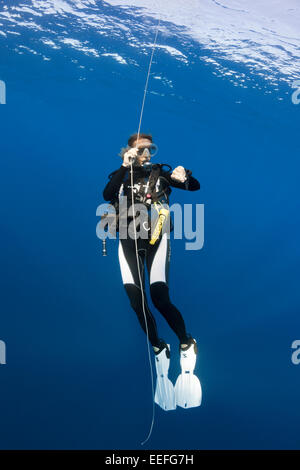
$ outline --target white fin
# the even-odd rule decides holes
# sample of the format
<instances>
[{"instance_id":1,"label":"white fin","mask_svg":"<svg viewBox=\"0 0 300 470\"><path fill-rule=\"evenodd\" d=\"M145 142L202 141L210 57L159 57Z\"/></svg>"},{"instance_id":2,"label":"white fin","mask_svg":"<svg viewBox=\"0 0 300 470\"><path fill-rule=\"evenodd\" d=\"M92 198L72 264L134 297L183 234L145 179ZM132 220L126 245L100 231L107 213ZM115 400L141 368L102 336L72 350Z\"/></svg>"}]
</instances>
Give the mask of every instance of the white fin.
<instances>
[{"instance_id":1,"label":"white fin","mask_svg":"<svg viewBox=\"0 0 300 470\"><path fill-rule=\"evenodd\" d=\"M168 377L168 373L170 361L166 354L167 350L165 347L159 354L155 355L155 361L157 376L156 388L155 393L155 397L154 401L163 409L166 411L176 409L176 401L175 396L174 387L172 383ZM169 349L170 351L170 345L167 345Z\"/></svg>"},{"instance_id":2,"label":"white fin","mask_svg":"<svg viewBox=\"0 0 300 470\"><path fill-rule=\"evenodd\" d=\"M197 346L195 341L186 351L180 350L180 357L181 373L178 377L175 386L175 390L176 404L183 408L187 408L196 407L201 405L202 397L202 391L200 382L197 376L193 373L195 368L197 356Z\"/></svg>"}]
</instances>

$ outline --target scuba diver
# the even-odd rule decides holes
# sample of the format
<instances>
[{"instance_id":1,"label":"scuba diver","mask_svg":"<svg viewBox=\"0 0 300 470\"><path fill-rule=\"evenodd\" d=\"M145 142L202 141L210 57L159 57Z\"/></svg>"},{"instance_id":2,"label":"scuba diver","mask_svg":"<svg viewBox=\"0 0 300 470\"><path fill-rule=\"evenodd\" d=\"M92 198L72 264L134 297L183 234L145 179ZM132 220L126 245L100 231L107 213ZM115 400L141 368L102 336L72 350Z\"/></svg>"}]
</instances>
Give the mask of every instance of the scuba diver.
<instances>
[{"instance_id":1,"label":"scuba diver","mask_svg":"<svg viewBox=\"0 0 300 470\"><path fill-rule=\"evenodd\" d=\"M196 340L187 332L184 320L180 312L170 299L168 282L171 247L167 227L173 229L168 210L169 198L171 187L191 191L200 190L200 183L192 176L190 171L181 166L177 166L173 171L169 165L163 164L152 164L150 160L157 150L150 134L131 134L126 148L121 149L120 155L124 161L119 169L109 175L109 180L103 192L104 200L114 204L119 202L122 195L127 197L126 213L126 224L128 230L129 222L138 215L134 210L132 215L127 208L140 204L147 208L148 213L150 205L156 216L156 222L154 230L150 231L150 223L139 223L140 233L144 232L142 237L137 238L136 227L134 236L119 237L118 256L123 284L132 308L135 312L142 328L147 335L154 351L157 374L157 380L155 396L155 402L165 410L175 409L177 405L187 408L200 405L202 396L200 381L193 373L195 366L198 349ZM149 278L151 300L156 308L165 319L178 338L180 355L181 372L174 387L168 376L170 357L170 347L164 340L159 337L155 319L148 306L145 293L145 282L144 269L145 261ZM119 231L121 225L119 213Z\"/></svg>"}]
</instances>

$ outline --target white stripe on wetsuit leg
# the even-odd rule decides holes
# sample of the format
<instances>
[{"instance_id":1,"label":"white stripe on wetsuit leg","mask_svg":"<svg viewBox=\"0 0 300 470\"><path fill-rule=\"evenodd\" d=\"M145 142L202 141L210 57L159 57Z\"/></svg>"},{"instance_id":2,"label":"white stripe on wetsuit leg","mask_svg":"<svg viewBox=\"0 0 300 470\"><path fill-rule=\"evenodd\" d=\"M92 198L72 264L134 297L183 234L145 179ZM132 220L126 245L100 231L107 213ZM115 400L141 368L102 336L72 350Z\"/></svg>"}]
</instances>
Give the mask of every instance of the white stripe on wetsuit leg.
<instances>
[{"instance_id":1,"label":"white stripe on wetsuit leg","mask_svg":"<svg viewBox=\"0 0 300 470\"><path fill-rule=\"evenodd\" d=\"M167 250L168 242L167 233L164 233L161 240L158 248L153 260L150 272L150 284L157 282L167 282L166 277Z\"/></svg>"},{"instance_id":2,"label":"white stripe on wetsuit leg","mask_svg":"<svg viewBox=\"0 0 300 470\"><path fill-rule=\"evenodd\" d=\"M119 241L119 247L118 251L121 274L123 282L123 284L135 284L133 276L130 269L127 261L125 257L121 241Z\"/></svg>"}]
</instances>

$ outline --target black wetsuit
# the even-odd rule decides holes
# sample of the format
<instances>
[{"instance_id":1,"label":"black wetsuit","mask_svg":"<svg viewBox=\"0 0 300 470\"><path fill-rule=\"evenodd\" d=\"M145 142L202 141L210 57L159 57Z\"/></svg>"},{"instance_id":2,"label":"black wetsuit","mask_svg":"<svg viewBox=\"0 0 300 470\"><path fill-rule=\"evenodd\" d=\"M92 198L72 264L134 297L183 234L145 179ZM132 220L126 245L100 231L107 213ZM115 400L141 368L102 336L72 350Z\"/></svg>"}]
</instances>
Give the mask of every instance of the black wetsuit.
<instances>
[{"instance_id":1,"label":"black wetsuit","mask_svg":"<svg viewBox=\"0 0 300 470\"><path fill-rule=\"evenodd\" d=\"M138 254L141 275L143 284L144 302L149 338L152 345L159 347L161 343L157 331L156 322L148 306L145 291L144 265L146 260L150 286L150 293L153 304L164 317L179 339L180 343L186 343L188 339L184 321L180 312L171 302L169 295L168 276L171 250L169 238L165 232L154 245L149 244L149 239L137 238ZM146 329L143 308L143 297L141 292L136 255L135 240L129 237L119 240L119 248L118 253L123 283L133 309L136 313L142 328L146 334ZM130 205L132 194L130 169L122 166L110 175L111 177L103 192L103 196L106 201L111 201L117 199L122 183L123 185L123 194L127 197ZM200 189L200 183L190 175L185 183L176 182L171 177L171 171L164 171L162 166L156 185L156 190L168 203L172 187L193 191ZM140 202L140 196L143 192L143 187L146 187L150 172L141 167L134 167L133 182L135 198L135 202Z\"/></svg>"}]
</instances>

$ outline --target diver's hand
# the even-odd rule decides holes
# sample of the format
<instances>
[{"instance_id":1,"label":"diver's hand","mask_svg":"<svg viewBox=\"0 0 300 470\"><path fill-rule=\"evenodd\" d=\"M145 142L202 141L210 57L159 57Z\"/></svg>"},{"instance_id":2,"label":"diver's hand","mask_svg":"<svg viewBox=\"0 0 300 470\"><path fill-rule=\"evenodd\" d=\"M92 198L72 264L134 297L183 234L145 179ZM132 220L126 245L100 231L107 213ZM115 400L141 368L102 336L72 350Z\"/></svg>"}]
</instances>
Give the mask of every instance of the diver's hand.
<instances>
[{"instance_id":1,"label":"diver's hand","mask_svg":"<svg viewBox=\"0 0 300 470\"><path fill-rule=\"evenodd\" d=\"M131 163L131 161L133 162L136 158L138 154L138 149L136 148L132 148L125 152L123 159L123 163L122 166L129 167Z\"/></svg>"},{"instance_id":2,"label":"diver's hand","mask_svg":"<svg viewBox=\"0 0 300 470\"><path fill-rule=\"evenodd\" d=\"M187 179L186 171L185 171L184 167L180 166L179 166L175 168L172 173L171 176L172 179L178 182L180 182L184 183Z\"/></svg>"}]
</instances>

